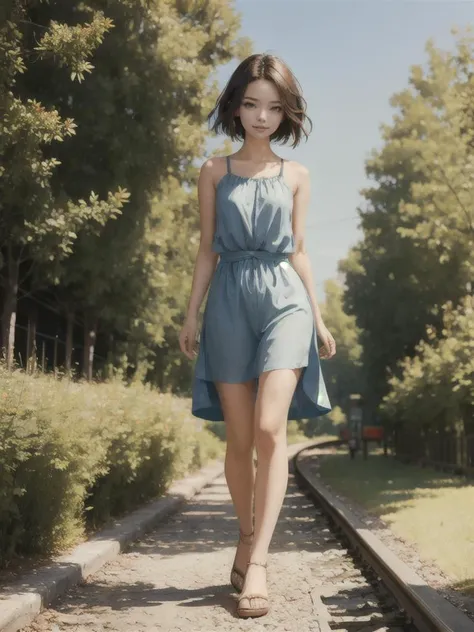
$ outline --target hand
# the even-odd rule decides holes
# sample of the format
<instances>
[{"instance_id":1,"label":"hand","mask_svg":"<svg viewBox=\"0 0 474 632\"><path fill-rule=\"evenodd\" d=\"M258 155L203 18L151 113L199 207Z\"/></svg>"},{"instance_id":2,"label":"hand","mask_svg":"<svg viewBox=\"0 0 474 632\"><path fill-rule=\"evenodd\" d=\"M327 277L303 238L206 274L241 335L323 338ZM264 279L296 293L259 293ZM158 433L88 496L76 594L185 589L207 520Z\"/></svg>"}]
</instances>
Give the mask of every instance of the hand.
<instances>
[{"instance_id":1,"label":"hand","mask_svg":"<svg viewBox=\"0 0 474 632\"><path fill-rule=\"evenodd\" d=\"M319 349L319 353L320 359L329 359L335 355L336 351L336 344L334 339L332 335L328 330L324 324L321 327L317 329L317 333L323 344Z\"/></svg>"},{"instance_id":2,"label":"hand","mask_svg":"<svg viewBox=\"0 0 474 632\"><path fill-rule=\"evenodd\" d=\"M198 342L197 344L197 339L198 322L196 317L187 317L184 323L179 336L179 343L181 351L190 359L194 359L197 354Z\"/></svg>"}]
</instances>

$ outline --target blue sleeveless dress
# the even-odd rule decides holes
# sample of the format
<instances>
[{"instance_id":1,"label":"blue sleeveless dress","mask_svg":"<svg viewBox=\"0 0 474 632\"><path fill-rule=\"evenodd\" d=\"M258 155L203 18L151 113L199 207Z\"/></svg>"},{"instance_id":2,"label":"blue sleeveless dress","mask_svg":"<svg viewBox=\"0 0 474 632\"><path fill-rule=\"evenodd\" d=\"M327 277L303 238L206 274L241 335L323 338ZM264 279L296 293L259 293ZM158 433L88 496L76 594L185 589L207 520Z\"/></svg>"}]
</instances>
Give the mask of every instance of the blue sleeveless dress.
<instances>
[{"instance_id":1,"label":"blue sleeveless dress","mask_svg":"<svg viewBox=\"0 0 474 632\"><path fill-rule=\"evenodd\" d=\"M216 189L216 226L212 248L220 257L209 287L200 336L199 350L194 370L192 393L192 415L211 421L223 421L224 417L214 381L238 383L258 378L263 371L282 368L303 368L289 410L288 419L311 418L329 413L331 408L321 370L313 313L308 293L301 278L289 261L288 254L294 252L294 238L292 230L293 193L283 178L283 159L278 176L254 178L232 174L229 156L227 156L227 172L218 183Z\"/></svg>"}]
</instances>

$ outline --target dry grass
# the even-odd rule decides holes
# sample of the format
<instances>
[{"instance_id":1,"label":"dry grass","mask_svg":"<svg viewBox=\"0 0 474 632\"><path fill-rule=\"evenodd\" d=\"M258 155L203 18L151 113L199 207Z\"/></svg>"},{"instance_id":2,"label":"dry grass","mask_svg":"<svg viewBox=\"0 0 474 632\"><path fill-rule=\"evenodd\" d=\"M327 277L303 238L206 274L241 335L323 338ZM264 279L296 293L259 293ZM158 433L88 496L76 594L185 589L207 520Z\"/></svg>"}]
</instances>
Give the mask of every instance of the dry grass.
<instances>
[{"instance_id":1,"label":"dry grass","mask_svg":"<svg viewBox=\"0 0 474 632\"><path fill-rule=\"evenodd\" d=\"M474 481L438 472L433 469L402 464L391 457L385 457L379 453L371 454L366 462L360 457L352 462L345 453L339 452L323 457L321 464L321 476L336 489L385 521L396 535L415 544L422 557L434 560L442 570L458 579L457 589L474 595Z\"/></svg>"}]
</instances>

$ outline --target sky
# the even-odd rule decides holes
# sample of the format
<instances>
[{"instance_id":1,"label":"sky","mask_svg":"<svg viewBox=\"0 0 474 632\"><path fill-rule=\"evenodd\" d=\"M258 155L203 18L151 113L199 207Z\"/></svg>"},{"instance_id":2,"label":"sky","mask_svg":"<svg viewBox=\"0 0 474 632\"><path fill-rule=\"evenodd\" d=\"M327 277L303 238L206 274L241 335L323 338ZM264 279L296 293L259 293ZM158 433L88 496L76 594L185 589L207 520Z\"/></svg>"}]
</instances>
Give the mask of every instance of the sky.
<instances>
[{"instance_id":1,"label":"sky","mask_svg":"<svg viewBox=\"0 0 474 632\"><path fill-rule=\"evenodd\" d=\"M408 86L411 65L425 65L427 61L425 46L428 39L433 39L435 47L454 51L454 39L450 31L452 27L474 27L474 0L411 0L235 0L234 5L241 18L240 35L249 37L253 43L253 52L276 54L288 64L302 86L313 128L308 140L295 149L285 145L271 144L275 153L286 159L295 160L307 166L311 175L311 197L306 229L306 240L318 300L324 300L324 281L330 278L341 278L337 271L338 262L362 236L358 223L357 207L364 204L359 191L370 183L365 174L365 162L371 151L382 145L380 124L390 124L396 111L389 102L391 96ZM216 76L222 89L240 61L234 61L219 67ZM208 147L220 146L224 137L217 137ZM234 143L233 152L239 148L240 143Z\"/></svg>"}]
</instances>

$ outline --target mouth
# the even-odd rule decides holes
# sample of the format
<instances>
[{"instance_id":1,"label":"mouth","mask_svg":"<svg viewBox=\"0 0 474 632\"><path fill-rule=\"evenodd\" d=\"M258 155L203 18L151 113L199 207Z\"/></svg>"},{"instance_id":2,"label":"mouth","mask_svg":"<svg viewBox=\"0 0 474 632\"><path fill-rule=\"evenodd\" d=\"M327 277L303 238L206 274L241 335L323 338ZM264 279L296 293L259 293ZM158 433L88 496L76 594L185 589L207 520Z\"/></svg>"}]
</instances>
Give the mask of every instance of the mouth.
<instances>
[{"instance_id":1,"label":"mouth","mask_svg":"<svg viewBox=\"0 0 474 632\"><path fill-rule=\"evenodd\" d=\"M262 130L262 131L265 130L269 129L268 127L260 126L253 126L255 129Z\"/></svg>"}]
</instances>

